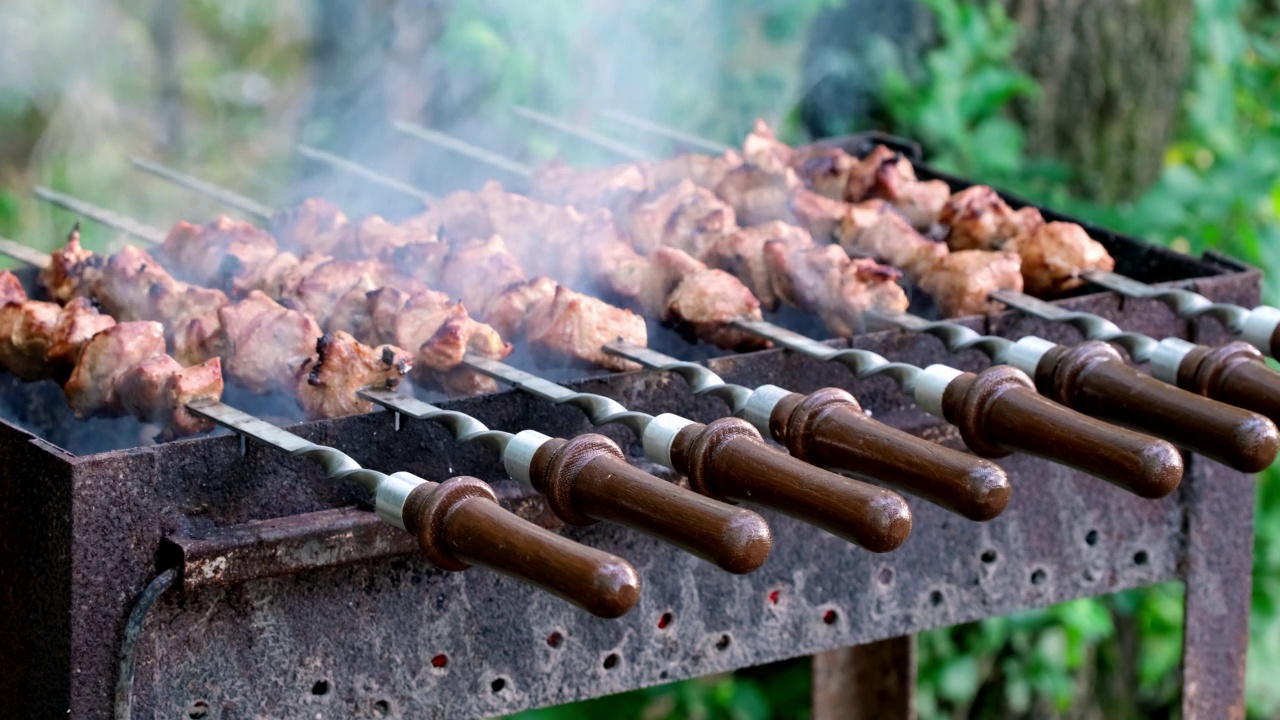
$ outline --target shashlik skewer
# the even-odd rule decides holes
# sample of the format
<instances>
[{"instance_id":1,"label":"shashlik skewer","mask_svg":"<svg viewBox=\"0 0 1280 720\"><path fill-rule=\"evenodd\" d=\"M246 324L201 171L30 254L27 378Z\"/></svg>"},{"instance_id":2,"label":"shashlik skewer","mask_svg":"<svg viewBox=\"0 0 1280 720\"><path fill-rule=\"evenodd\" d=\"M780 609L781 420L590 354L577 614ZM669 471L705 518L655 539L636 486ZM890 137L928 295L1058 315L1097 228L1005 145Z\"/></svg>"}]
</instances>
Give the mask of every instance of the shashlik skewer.
<instances>
[{"instance_id":1,"label":"shashlik skewer","mask_svg":"<svg viewBox=\"0 0 1280 720\"><path fill-rule=\"evenodd\" d=\"M821 470L767 446L754 426L741 419L725 417L704 425L670 413L657 416L629 410L615 400L600 395L576 392L503 363L469 354L465 362L476 370L550 403L574 405L585 412L593 425L616 423L624 425L642 442L647 459L687 477L694 491L712 498L752 502L782 512L874 552L888 552L900 546L909 535L912 523L910 508L897 493Z\"/></svg>"},{"instance_id":2,"label":"shashlik skewer","mask_svg":"<svg viewBox=\"0 0 1280 720\"><path fill-rule=\"evenodd\" d=\"M880 480L977 522L989 520L1000 514L1008 503L1011 491L1008 476L997 465L882 424L869 418L852 395L837 388L826 388L804 396L769 384L753 389L726 382L702 364L681 361L647 348L621 343L609 343L606 350L628 358L649 368L677 373L685 379L695 395L713 395L725 401L734 416L750 421L763 436L770 437L788 449L794 457L821 467L833 468L857 477ZM759 406L772 404L771 412L759 412Z\"/></svg>"},{"instance_id":3,"label":"shashlik skewer","mask_svg":"<svg viewBox=\"0 0 1280 720\"><path fill-rule=\"evenodd\" d=\"M515 434L491 430L471 415L445 410L393 391L360 391L365 398L400 414L445 425L460 443L478 441L496 450L510 476L540 491L557 517L572 525L587 526L601 520L619 523L673 545L733 573L744 574L756 570L768 557L772 543L770 527L755 513L704 497L673 483L659 479L627 463L617 444L603 435L588 433L565 441L529 429Z\"/></svg>"},{"instance_id":4,"label":"shashlik skewer","mask_svg":"<svg viewBox=\"0 0 1280 720\"><path fill-rule=\"evenodd\" d=\"M336 448L319 445L221 403L193 404L192 411L241 435L290 454L316 461L331 480L353 480L372 496L372 503L380 519L415 536L425 557L440 570L456 572L478 564L555 595L601 618L616 618L626 613L639 599L639 579L633 567L621 558L577 543L531 523L502 508L489 485L474 477L458 476L437 484L403 471L388 475L363 468Z\"/></svg>"},{"instance_id":5,"label":"shashlik skewer","mask_svg":"<svg viewBox=\"0 0 1280 720\"><path fill-rule=\"evenodd\" d=\"M1070 324L1081 332L1086 340L1107 342L1122 347L1135 363L1150 363L1150 375L1161 381L1215 400L1262 414L1280 424L1280 374L1268 367L1263 354L1250 344L1238 341L1215 347L1193 343L1172 337L1159 340L1141 333L1123 330L1107 319L1090 313L1068 310L1031 297L1000 292L999 299L1011 307L1041 319Z\"/></svg>"},{"instance_id":6,"label":"shashlik skewer","mask_svg":"<svg viewBox=\"0 0 1280 720\"><path fill-rule=\"evenodd\" d=\"M463 419L470 423L460 441L479 438L494 443L503 455L508 473L546 495L553 511L566 522L585 526L599 519L613 520L650 534L718 564L732 572L749 573L766 560L772 542L768 526L756 514L710 500L663 481L627 464L617 446L601 435L586 435L566 441L527 431L516 436L488 430L467 415L444 411L384 390L352 388L368 400L420 417L424 411L447 424ZM242 431L244 418L223 408L216 417L207 412L188 413L188 404L216 402L222 386L218 374L216 390L192 384L220 368L218 358L184 372L173 372L168 366L177 363L167 356L156 354L164 348L163 330L157 322L116 323L108 316L99 316L87 298L77 296L64 307L51 303L38 303L40 310L80 319L56 324L56 331L39 345L35 363L20 363L9 356L18 348L32 356L33 333L6 333L0 340L0 365L19 374L43 372L59 367L55 361L87 342L85 354L66 386L76 412L82 414L83 397L95 398L99 414L114 405L125 405L145 420L158 419L142 413L142 409L164 407L169 415L168 430L195 432L212 428L206 417L222 421L234 415L232 427ZM0 329L8 327L7 319L26 297L13 274L0 270ZM143 355L160 357L169 365L154 361L135 366L130 357ZM172 376L168 383L155 380L162 369ZM136 328L150 332L145 337L131 331ZM81 374L82 365L91 363L92 370ZM103 342L114 352L95 349ZM104 372L114 373L102 381ZM112 401L100 398L109 393Z\"/></svg>"},{"instance_id":7,"label":"shashlik skewer","mask_svg":"<svg viewBox=\"0 0 1280 720\"><path fill-rule=\"evenodd\" d=\"M1133 428L1199 453L1244 472L1259 472L1270 464L1280 450L1280 433L1272 421L1261 415L1166 384L1129 366L1115 349L1103 342L1089 341L1069 348L1035 336L1026 336L1016 341L993 335L982 335L963 325L945 321L932 321L906 313L883 318L908 331L929 333L940 338L952 353L975 348L988 356L996 367L1013 366L1032 378L1041 394L1067 407L1090 416ZM999 297L1018 302L1019 295L1002 293Z\"/></svg>"},{"instance_id":8,"label":"shashlik skewer","mask_svg":"<svg viewBox=\"0 0 1280 720\"><path fill-rule=\"evenodd\" d=\"M1005 365L988 368L977 375L936 363L925 368L889 360L870 351L853 348L834 348L766 321L740 320L735 322L746 331L759 333L784 348L821 360L842 363L860 379L884 375L892 378L921 409L958 427L961 439L979 456L996 459L1020 451L1086 472L1144 497L1161 497L1173 491L1182 480L1182 457L1170 443L1095 420L1038 395L1030 378L1017 368Z\"/></svg>"}]
</instances>

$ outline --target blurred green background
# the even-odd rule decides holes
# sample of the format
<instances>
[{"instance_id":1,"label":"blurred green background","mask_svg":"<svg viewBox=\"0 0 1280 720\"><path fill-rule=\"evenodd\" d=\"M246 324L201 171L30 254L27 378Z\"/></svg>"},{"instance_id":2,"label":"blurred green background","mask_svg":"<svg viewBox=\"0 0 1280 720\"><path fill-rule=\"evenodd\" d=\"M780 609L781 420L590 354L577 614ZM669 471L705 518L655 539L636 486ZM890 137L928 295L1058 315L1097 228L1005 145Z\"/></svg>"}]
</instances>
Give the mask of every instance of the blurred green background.
<instances>
[{"instance_id":1,"label":"blurred green background","mask_svg":"<svg viewBox=\"0 0 1280 720\"><path fill-rule=\"evenodd\" d=\"M130 153L160 158L271 203L288 197L311 176L292 151L297 138L342 150L376 147L389 117L408 117L475 135L531 159L549 159L563 149L558 136L533 131L503 113L512 101L582 120L601 107L624 109L735 145L756 116L773 121L787 140L875 126L921 141L934 165L1011 190L1126 233L1196 254L1211 247L1264 268L1266 301L1280 303L1280 10L1269 0L1146 0L1074 3L1084 19L1053 15L1054 2L923 0L891 10L854 0L700 0L484 2L412 2L86 1L52 7L36 0L5 0L0 18L0 235L50 248L64 236L71 217L34 202L29 188L47 183L162 225L180 217L203 218L223 208L127 170ZM1182 590L1160 586L927 633L920 637L919 707L922 718L999 717L1118 718L1177 714ZM808 716L809 668L804 659L518 715L524 720L584 718L802 718ZM1273 470L1259 482L1248 686L1250 717L1280 717L1280 479ZM369 155L370 162L428 184L454 170ZM104 248L117 240L89 227L88 243ZM1066 70L1045 60L1065 56L1075 58ZM1111 38L1107 27L1143 28Z\"/></svg>"}]
</instances>

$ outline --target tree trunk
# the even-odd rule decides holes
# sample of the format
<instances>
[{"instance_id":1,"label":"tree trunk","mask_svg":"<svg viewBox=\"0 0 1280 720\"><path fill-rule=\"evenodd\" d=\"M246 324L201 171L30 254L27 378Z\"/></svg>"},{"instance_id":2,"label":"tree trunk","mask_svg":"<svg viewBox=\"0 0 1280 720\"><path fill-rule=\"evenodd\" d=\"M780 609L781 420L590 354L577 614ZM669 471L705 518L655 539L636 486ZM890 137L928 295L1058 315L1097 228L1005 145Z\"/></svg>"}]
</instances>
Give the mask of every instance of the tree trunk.
<instances>
[{"instance_id":1,"label":"tree trunk","mask_svg":"<svg viewBox=\"0 0 1280 720\"><path fill-rule=\"evenodd\" d=\"M1061 159L1078 171L1080 193L1106 203L1135 197L1155 181L1161 170L1165 151L1174 129L1189 61L1192 0L1000 0L1022 29L1017 59L1021 68L1041 84L1042 96L1018 107L1020 118L1027 132L1029 153Z\"/></svg>"}]
</instances>

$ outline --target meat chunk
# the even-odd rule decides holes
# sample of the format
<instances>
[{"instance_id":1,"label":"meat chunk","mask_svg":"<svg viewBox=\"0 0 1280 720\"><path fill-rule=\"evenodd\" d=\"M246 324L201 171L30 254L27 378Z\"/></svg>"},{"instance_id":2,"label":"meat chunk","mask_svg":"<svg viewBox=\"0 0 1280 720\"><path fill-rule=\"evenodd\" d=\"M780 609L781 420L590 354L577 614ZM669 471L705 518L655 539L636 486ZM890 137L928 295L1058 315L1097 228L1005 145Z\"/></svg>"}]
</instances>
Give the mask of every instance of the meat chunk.
<instances>
[{"instance_id":1,"label":"meat chunk","mask_svg":"<svg viewBox=\"0 0 1280 720\"><path fill-rule=\"evenodd\" d=\"M1006 243L1021 235L1035 230L1044 223L1039 211L1030 207L1015 211L989 186L976 185L952 195L940 211L939 222L948 226L947 244L953 250L1001 250Z\"/></svg>"},{"instance_id":2,"label":"meat chunk","mask_svg":"<svg viewBox=\"0 0 1280 720\"><path fill-rule=\"evenodd\" d=\"M756 119L752 130L744 140L742 156L745 163L752 165L769 174L780 175L796 164L797 154L794 148L778 140L774 132L766 122L761 119Z\"/></svg>"},{"instance_id":3,"label":"meat chunk","mask_svg":"<svg viewBox=\"0 0 1280 720\"><path fill-rule=\"evenodd\" d=\"M29 381L49 376L51 369L46 361L46 356L50 348L51 338L56 327L62 308L58 304L38 301L28 301L19 303L10 303L0 306L0 366L22 379Z\"/></svg>"},{"instance_id":4,"label":"meat chunk","mask_svg":"<svg viewBox=\"0 0 1280 720\"><path fill-rule=\"evenodd\" d=\"M248 222L240 221L221 215L202 226L197 227L181 221L171 229L163 244L163 255L175 263L179 276L200 285L222 289L238 297L261 285L260 272L278 252L276 240L271 235Z\"/></svg>"},{"instance_id":5,"label":"meat chunk","mask_svg":"<svg viewBox=\"0 0 1280 720\"><path fill-rule=\"evenodd\" d=\"M78 224L70 235L65 245L51 253L49 266L40 271L40 283L51 298L57 302L64 303L75 297L91 297L97 286L106 258L82 247L79 238Z\"/></svg>"},{"instance_id":6,"label":"meat chunk","mask_svg":"<svg viewBox=\"0 0 1280 720\"><path fill-rule=\"evenodd\" d=\"M1063 222L1050 222L1016 238L1005 247L1020 253L1022 260L1021 270L1026 291L1034 296L1058 294L1082 285L1081 274L1090 271L1110 271L1114 269L1114 260L1100 243L1092 239L1079 224Z\"/></svg>"},{"instance_id":7,"label":"meat chunk","mask_svg":"<svg viewBox=\"0 0 1280 720\"><path fill-rule=\"evenodd\" d=\"M372 411L372 403L359 397L358 391L369 387L384 388L396 388L413 367L411 355L402 349L389 345L373 347L360 343L348 333L340 331L321 336L315 343L315 356L308 359L298 372L297 398L308 418L315 419L340 417Z\"/></svg>"},{"instance_id":8,"label":"meat chunk","mask_svg":"<svg viewBox=\"0 0 1280 720\"><path fill-rule=\"evenodd\" d=\"M64 387L70 405L80 420L95 416L119 416L125 412L120 382L122 375L149 360L162 357L165 353L164 331L159 323L147 321L120 322L96 335L84 347L79 361Z\"/></svg>"},{"instance_id":9,"label":"meat chunk","mask_svg":"<svg viewBox=\"0 0 1280 720\"><path fill-rule=\"evenodd\" d=\"M44 360L54 369L54 377L62 377L69 373L79 359L84 346L94 335L116 324L116 320L110 316L101 314L95 304L87 298L77 297L63 306L49 340L49 344Z\"/></svg>"},{"instance_id":10,"label":"meat chunk","mask_svg":"<svg viewBox=\"0 0 1280 720\"><path fill-rule=\"evenodd\" d=\"M716 237L737 228L734 209L711 191L697 186L687 179L652 201L637 208L630 218L631 239L636 249L644 255L651 255L661 246L675 247L696 256L701 254L702 247Z\"/></svg>"},{"instance_id":11,"label":"meat chunk","mask_svg":"<svg viewBox=\"0 0 1280 720\"><path fill-rule=\"evenodd\" d=\"M948 252L947 245L926 239L902 216L897 213L883 200L871 200L847 206L847 211L836 231L837 240L850 255L870 257L902 270L914 281L919 282Z\"/></svg>"},{"instance_id":12,"label":"meat chunk","mask_svg":"<svg viewBox=\"0 0 1280 720\"><path fill-rule=\"evenodd\" d=\"M310 271L298 276L296 282L288 282L292 287L286 288L279 297L293 308L311 315L322 328L333 329L332 318L342 307L343 300L356 290L362 298L364 293L387 284L395 285L404 282L393 277L386 266L376 261L363 261L330 259L310 267Z\"/></svg>"},{"instance_id":13,"label":"meat chunk","mask_svg":"<svg viewBox=\"0 0 1280 720\"><path fill-rule=\"evenodd\" d=\"M0 306L6 305L10 303L19 304L28 300L28 297L23 286L16 276L7 270L0 270Z\"/></svg>"},{"instance_id":14,"label":"meat chunk","mask_svg":"<svg viewBox=\"0 0 1280 720\"><path fill-rule=\"evenodd\" d=\"M850 170L845 199L854 202L870 199L882 199L888 201L896 208L918 229L926 229L937 222L950 195L950 187L941 180L921 181L917 179L911 162L900 154L882 145L878 146Z\"/></svg>"},{"instance_id":15,"label":"meat chunk","mask_svg":"<svg viewBox=\"0 0 1280 720\"><path fill-rule=\"evenodd\" d=\"M777 309L778 298L773 288L764 255L764 244L773 241L779 242L790 248L801 248L813 245L812 237L802 228L778 221L747 228L740 228L731 233L720 236L705 247L701 258L708 266L729 272L743 282L759 301L763 310L770 311Z\"/></svg>"},{"instance_id":16,"label":"meat chunk","mask_svg":"<svg viewBox=\"0 0 1280 720\"><path fill-rule=\"evenodd\" d=\"M839 336L846 337L862 330L865 324L864 314L871 311L887 314L904 313L909 303L905 293L897 281L902 276L899 271L866 258L851 259L839 245L819 245L797 248L776 241L765 244L765 255L773 286L784 302L817 315L831 332Z\"/></svg>"},{"instance_id":17,"label":"meat chunk","mask_svg":"<svg viewBox=\"0 0 1280 720\"><path fill-rule=\"evenodd\" d=\"M807 230L816 241L825 243L834 237L848 213L849 205L844 202L825 197L805 188L796 188L792 193L789 200L790 218L798 225Z\"/></svg>"},{"instance_id":18,"label":"meat chunk","mask_svg":"<svg viewBox=\"0 0 1280 720\"><path fill-rule=\"evenodd\" d=\"M393 223L377 215L371 215L357 222L347 225L341 242L335 244L331 252L335 255L347 259L389 259L400 249L412 244L438 242L437 228L425 225L421 216L409 219L401 223Z\"/></svg>"},{"instance_id":19,"label":"meat chunk","mask_svg":"<svg viewBox=\"0 0 1280 720\"><path fill-rule=\"evenodd\" d=\"M501 237L495 235L486 240L475 240L453 244L453 249L446 258L441 278L441 289L453 296L459 298L466 307L483 309L492 301L511 287L524 283L526 278L523 266L517 258L508 251L506 244Z\"/></svg>"},{"instance_id":20,"label":"meat chunk","mask_svg":"<svg viewBox=\"0 0 1280 720\"><path fill-rule=\"evenodd\" d=\"M1020 292L1023 288L1020 257L1016 253L996 251L967 250L951 253L940 261L918 284L932 297L941 315L951 317L979 314L997 311L1003 306L988 298L991 293L1002 289Z\"/></svg>"},{"instance_id":21,"label":"meat chunk","mask_svg":"<svg viewBox=\"0 0 1280 720\"><path fill-rule=\"evenodd\" d=\"M203 363L185 368L172 357L163 354L151 357L120 375L118 393L123 410L145 422L159 423L163 428L161 436L164 440L211 431L214 423L190 412L188 405L194 402L220 400L223 389L220 359L212 358Z\"/></svg>"},{"instance_id":22,"label":"meat chunk","mask_svg":"<svg viewBox=\"0 0 1280 720\"><path fill-rule=\"evenodd\" d=\"M582 170L558 164L553 164L536 171L532 181L533 197L549 203L569 205L580 208L627 208L651 190L651 183L647 168L634 164L619 165L596 169Z\"/></svg>"},{"instance_id":23,"label":"meat chunk","mask_svg":"<svg viewBox=\"0 0 1280 720\"><path fill-rule=\"evenodd\" d=\"M759 301L739 279L722 270L712 269L680 250L663 247L652 256L653 265L646 303L658 311L652 314L683 333L727 349L742 351L767 347L768 343L754 334L731 327L727 322L737 318L762 319Z\"/></svg>"},{"instance_id":24,"label":"meat chunk","mask_svg":"<svg viewBox=\"0 0 1280 720\"><path fill-rule=\"evenodd\" d=\"M92 292L107 313L122 321L153 320L171 328L183 322L186 318L213 313L227 303L226 295L219 290L206 288L176 280L148 253L134 246L126 246L108 259Z\"/></svg>"},{"instance_id":25,"label":"meat chunk","mask_svg":"<svg viewBox=\"0 0 1280 720\"><path fill-rule=\"evenodd\" d=\"M841 201L851 200L848 195L850 172L859 165L859 161L841 148L816 145L810 145L798 149L792 161L792 168L804 186L816 193L832 200Z\"/></svg>"},{"instance_id":26,"label":"meat chunk","mask_svg":"<svg viewBox=\"0 0 1280 720\"><path fill-rule=\"evenodd\" d=\"M790 194L801 185L794 172L789 168L780 173L768 173L755 166L743 165L726 174L720 183L715 186L715 194L731 206L738 221L745 225L755 225L776 220L790 219Z\"/></svg>"},{"instance_id":27,"label":"meat chunk","mask_svg":"<svg viewBox=\"0 0 1280 720\"><path fill-rule=\"evenodd\" d=\"M510 287L505 291L488 302L481 317L502 336L511 339L515 339L523 335L530 313L542 303L551 301L555 297L559 284L549 278L543 276Z\"/></svg>"},{"instance_id":28,"label":"meat chunk","mask_svg":"<svg viewBox=\"0 0 1280 720\"><path fill-rule=\"evenodd\" d=\"M731 150L719 156L713 156L695 153L688 153L647 164L651 193L663 193L686 179L692 182L701 188L714 189L723 181L726 175L743 164L742 156Z\"/></svg>"},{"instance_id":29,"label":"meat chunk","mask_svg":"<svg viewBox=\"0 0 1280 720\"><path fill-rule=\"evenodd\" d=\"M647 330L643 318L629 311L615 307L596 299L559 286L554 290L554 295L534 307L527 321L526 334L530 349L541 363L551 362L560 363L567 359L574 365L593 365L615 370L632 370L640 367L634 363L604 352L603 345L618 339L643 346L647 344Z\"/></svg>"},{"instance_id":30,"label":"meat chunk","mask_svg":"<svg viewBox=\"0 0 1280 720\"><path fill-rule=\"evenodd\" d=\"M273 235L286 245L302 252L333 254L336 248L346 240L349 223L347 216L335 205L321 198L309 198L296 205L279 209L272 218L270 228Z\"/></svg>"},{"instance_id":31,"label":"meat chunk","mask_svg":"<svg viewBox=\"0 0 1280 720\"><path fill-rule=\"evenodd\" d=\"M241 301L221 308L217 313L223 330L225 373L239 385L253 392L265 394L275 390L293 390L299 368L309 363L318 338L323 334L316 322L303 313L286 308L260 292L254 291Z\"/></svg>"},{"instance_id":32,"label":"meat chunk","mask_svg":"<svg viewBox=\"0 0 1280 720\"><path fill-rule=\"evenodd\" d=\"M462 303L453 302L443 293L427 290L412 294L383 289L370 294L370 313L382 339L413 351L415 363L415 379L429 386L440 386L449 392L490 391L497 386L471 377L471 371L458 367L467 351L493 358L503 358L512 351L493 328L470 317Z\"/></svg>"}]
</instances>

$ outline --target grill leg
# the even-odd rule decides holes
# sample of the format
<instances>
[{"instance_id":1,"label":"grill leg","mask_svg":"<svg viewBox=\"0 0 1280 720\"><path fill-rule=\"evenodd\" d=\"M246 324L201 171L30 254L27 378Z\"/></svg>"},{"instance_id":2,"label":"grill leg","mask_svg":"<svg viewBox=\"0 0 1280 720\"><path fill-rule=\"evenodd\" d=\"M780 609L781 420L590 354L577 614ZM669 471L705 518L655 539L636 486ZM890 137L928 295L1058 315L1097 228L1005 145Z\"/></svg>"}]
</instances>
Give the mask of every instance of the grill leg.
<instances>
[{"instance_id":1,"label":"grill leg","mask_svg":"<svg viewBox=\"0 0 1280 720\"><path fill-rule=\"evenodd\" d=\"M916 680L916 640L913 634L867 644L827 651L813 655L813 720L867 720L884 718L890 720L913 720L915 716L914 691Z\"/></svg>"},{"instance_id":2,"label":"grill leg","mask_svg":"<svg viewBox=\"0 0 1280 720\"><path fill-rule=\"evenodd\" d=\"M1186 589L1185 604L1182 714L1187 720L1238 719L1245 718L1244 695L1246 654L1251 603L1251 578L1255 484L1254 477L1238 474L1193 455L1194 470L1183 490L1188 510L1187 553L1184 572Z\"/></svg>"}]
</instances>

